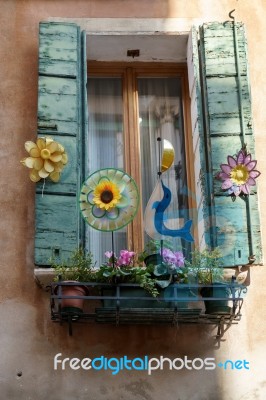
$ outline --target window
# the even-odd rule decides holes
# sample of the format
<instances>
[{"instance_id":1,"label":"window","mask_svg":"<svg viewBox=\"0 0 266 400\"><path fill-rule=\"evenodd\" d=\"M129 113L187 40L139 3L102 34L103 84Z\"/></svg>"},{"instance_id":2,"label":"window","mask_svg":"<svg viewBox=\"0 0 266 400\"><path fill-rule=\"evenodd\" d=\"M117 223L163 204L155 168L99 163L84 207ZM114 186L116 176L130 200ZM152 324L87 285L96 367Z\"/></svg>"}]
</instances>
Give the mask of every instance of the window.
<instances>
[{"instance_id":1,"label":"window","mask_svg":"<svg viewBox=\"0 0 266 400\"><path fill-rule=\"evenodd\" d=\"M187 186L189 196L178 197L178 204L189 208L199 245L219 246L223 254L224 266L234 266L252 263L255 257L257 264L261 262L261 239L256 186L249 196L243 196L235 201L221 190L221 184L215 177L222 163L226 162L227 155L237 153L244 143L254 155L254 143L252 126L245 32L242 23L236 23L237 38L234 37L233 22L220 23L207 23L197 29L193 28L188 41L187 66L188 72L190 105L185 105L188 97L183 86L186 73L170 75L164 71L162 75L155 75L159 71L129 70L110 75L106 74L100 79L109 79L108 90L113 90L112 97L122 90L122 95L113 105L109 100L108 107L116 107L103 124L97 113L89 123L100 129L102 139L106 137L106 127L112 127L112 133L108 140L119 145L114 147L109 156L117 161L117 166L122 165L136 180L142 189L144 205L147 197L146 186L152 187L153 171L147 172L137 146L150 148L149 154L154 155L156 128L162 128L159 118L153 118L148 129L146 123L151 114L146 105L151 93L158 93L159 99L166 83L158 83L162 80L169 80L183 76L182 80L172 84L181 87L182 100L173 100L180 112L171 128L179 132L176 138L177 154L179 145L186 148L185 157L182 162L189 171L179 184ZM60 22L45 22L40 24L38 123L38 134L52 136L66 147L70 160L63 173L60 182L56 184L47 181L44 188L42 183L36 185L36 216L35 261L38 266L49 265L49 258L54 255L64 260L80 244L85 245L86 231L79 211L78 200L79 190L89 169L86 150L91 151L86 141L87 123L87 111L86 34L75 24ZM136 232L143 231L141 212L127 231L127 242L137 248L141 248L142 240ZM239 72L237 67L235 39L238 39L239 59ZM151 134L152 140L147 144L144 139L147 133ZM101 140L96 134L87 140ZM126 113L122 99L128 104ZM152 180L146 185L145 176ZM122 159L122 146L126 155ZM242 90L242 105L239 99ZM181 131L183 136L177 139ZM176 175L173 179L176 185Z\"/></svg>"},{"instance_id":2,"label":"window","mask_svg":"<svg viewBox=\"0 0 266 400\"><path fill-rule=\"evenodd\" d=\"M115 233L115 243L116 251L129 247L140 251L143 247L143 235L146 242L149 238L144 235L143 213L157 181L158 174L161 143L158 139L167 139L172 143L175 149L175 162L174 167L164 178L166 185L170 188L173 195L172 202L167 211L167 217L169 224L173 221L176 228L189 218L189 209L191 202L187 195L188 191L187 169L186 165L189 154L185 143L191 136L184 130L184 115L183 108L188 107L186 69L181 66L154 65L148 64L139 66L108 64L108 67L103 64L90 64L87 85L89 118L86 161L88 175L98 169L110 167L124 169L134 177L140 189L142 206L137 218L134 229L129 227ZM86 246L94 253L96 260L102 261L103 249L111 249L111 237L109 233L96 231L88 226L86 230ZM188 247L178 238L174 242L175 247Z\"/></svg>"}]
</instances>

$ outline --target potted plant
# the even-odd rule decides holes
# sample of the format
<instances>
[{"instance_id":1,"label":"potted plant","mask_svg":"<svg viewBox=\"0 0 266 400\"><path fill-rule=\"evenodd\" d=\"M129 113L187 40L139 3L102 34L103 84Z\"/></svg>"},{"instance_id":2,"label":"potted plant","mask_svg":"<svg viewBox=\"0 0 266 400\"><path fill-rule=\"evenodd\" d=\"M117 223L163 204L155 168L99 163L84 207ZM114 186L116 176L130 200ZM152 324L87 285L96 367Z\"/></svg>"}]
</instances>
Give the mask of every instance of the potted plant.
<instances>
[{"instance_id":1,"label":"potted plant","mask_svg":"<svg viewBox=\"0 0 266 400\"><path fill-rule=\"evenodd\" d=\"M219 249L215 248L214 250L205 249L201 251L197 249L191 253L191 261L186 260L186 265L188 269L188 280L192 283L197 283L201 285L200 294L203 298L206 298L205 303L206 314L215 314L230 313L231 309L228 305L228 299L230 295L230 290L224 279L224 272L220 262L221 253ZM221 300L216 300L216 298L221 298ZM210 301L206 299L210 297Z\"/></svg>"},{"instance_id":2,"label":"potted plant","mask_svg":"<svg viewBox=\"0 0 266 400\"><path fill-rule=\"evenodd\" d=\"M94 264L92 254L87 252L81 248L74 251L69 259L58 264L55 260L52 260L51 266L53 267L56 273L55 281L62 283L64 284L55 287L55 293L59 295L60 289L63 296L84 296L88 294L88 289L86 285L79 283L82 282L88 282L93 280L95 263ZM80 298L66 299L61 300L61 312L82 313L83 311L83 307L84 299Z\"/></svg>"},{"instance_id":3,"label":"potted plant","mask_svg":"<svg viewBox=\"0 0 266 400\"><path fill-rule=\"evenodd\" d=\"M133 299L122 300L122 307L147 308L147 307L158 308L171 308L177 305L176 301L163 301L161 299L177 297L183 298L178 305L181 308L188 308L188 303L183 299L190 297L191 293L188 287L186 287L187 281L187 269L184 263L184 256L182 252L174 252L168 248L164 248L160 250L160 263L155 265L149 263L145 267L134 263L136 258L141 261L141 257L136 257L135 253L127 250L121 250L119 257L109 251L105 253L108 261L102 265L96 273L99 282L104 282L113 283L113 285L124 283L138 283L141 287L120 287L120 294L124 297L130 297ZM158 301L148 301L144 299L138 299L134 300L134 297L144 297L156 296ZM104 302L105 307L115 306L115 300L106 300ZM107 296L113 295L115 289L105 289L103 293Z\"/></svg>"},{"instance_id":4,"label":"potted plant","mask_svg":"<svg viewBox=\"0 0 266 400\"><path fill-rule=\"evenodd\" d=\"M168 240L162 240L164 241L157 240L153 240L153 239L148 241L145 245L143 250L138 256L138 260L139 262L143 262L147 265L145 266L152 265L156 265L160 264L163 260L162 259L161 251L163 247L167 248L172 251L172 245L170 241Z\"/></svg>"},{"instance_id":5,"label":"potted plant","mask_svg":"<svg viewBox=\"0 0 266 400\"><path fill-rule=\"evenodd\" d=\"M104 282L113 284L114 288L104 289L102 293L106 296L115 295L115 286L118 284L137 284L140 286L121 286L120 291L121 297L131 297L132 299L122 300L122 306L124 307L145 308L153 305L158 302L134 299L134 297L157 297L159 293L156 287L156 282L152 277L150 268L139 265L135 262L136 256L134 252L126 250L121 250L118 257L113 252L107 251L105 254L107 261L101 265L99 269L95 273L95 277L98 282ZM114 307L117 301L110 299L105 299L103 302L105 307Z\"/></svg>"},{"instance_id":6,"label":"potted plant","mask_svg":"<svg viewBox=\"0 0 266 400\"><path fill-rule=\"evenodd\" d=\"M185 257L181 251L177 251L175 252L168 248L164 247L159 251L163 262L154 266L153 274L157 278L156 283L160 288L164 289L164 297L171 297L176 296L182 298L188 298L192 296L189 286L187 286L188 280L188 276L187 274L188 270L185 264ZM184 301L179 301L179 306L183 308L188 308L188 303Z\"/></svg>"}]
</instances>

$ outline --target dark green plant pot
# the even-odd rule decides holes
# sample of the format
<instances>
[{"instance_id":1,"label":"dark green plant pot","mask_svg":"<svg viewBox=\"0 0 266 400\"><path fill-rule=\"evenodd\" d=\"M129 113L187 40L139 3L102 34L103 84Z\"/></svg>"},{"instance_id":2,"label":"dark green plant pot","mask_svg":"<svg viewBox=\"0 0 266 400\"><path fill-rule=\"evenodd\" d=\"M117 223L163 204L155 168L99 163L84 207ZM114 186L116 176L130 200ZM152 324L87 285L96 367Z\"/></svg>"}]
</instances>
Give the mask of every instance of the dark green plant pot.
<instances>
[{"instance_id":1,"label":"dark green plant pot","mask_svg":"<svg viewBox=\"0 0 266 400\"><path fill-rule=\"evenodd\" d=\"M162 256L158 253L154 254L152 254L148 256L144 259L144 262L146 266L151 265L155 265L153 266L161 264L163 261Z\"/></svg>"},{"instance_id":2,"label":"dark green plant pot","mask_svg":"<svg viewBox=\"0 0 266 400\"><path fill-rule=\"evenodd\" d=\"M148 298L152 298L148 292L142 288L138 287L120 287L120 307L123 308L168 308L172 307L170 302L166 302L163 300L164 296L164 293L160 296L155 298L153 300L137 299L137 297ZM117 307L117 301L110 299L104 299L103 302L104 307ZM103 296L115 296L116 290L114 289L103 289ZM123 300L123 297L130 297L130 299Z\"/></svg>"},{"instance_id":3,"label":"dark green plant pot","mask_svg":"<svg viewBox=\"0 0 266 400\"><path fill-rule=\"evenodd\" d=\"M176 293L174 289L171 285L165 289L164 290L164 297L167 298L172 298L177 297L177 300L173 301L170 302L170 307L172 308L176 306L180 309L181 308L188 308L189 299L190 297L191 299L192 295L190 288L186 287L176 287Z\"/></svg>"},{"instance_id":4,"label":"dark green plant pot","mask_svg":"<svg viewBox=\"0 0 266 400\"><path fill-rule=\"evenodd\" d=\"M231 308L228 304L228 300L226 300L230 295L230 290L227 286L220 283L219 284L214 283L212 287L203 287L200 292L201 296L206 298L210 297L214 299L210 300L206 300L204 301L205 305L205 313L208 314L230 314L231 312ZM215 300L215 297L216 298L224 298L224 300Z\"/></svg>"}]
</instances>

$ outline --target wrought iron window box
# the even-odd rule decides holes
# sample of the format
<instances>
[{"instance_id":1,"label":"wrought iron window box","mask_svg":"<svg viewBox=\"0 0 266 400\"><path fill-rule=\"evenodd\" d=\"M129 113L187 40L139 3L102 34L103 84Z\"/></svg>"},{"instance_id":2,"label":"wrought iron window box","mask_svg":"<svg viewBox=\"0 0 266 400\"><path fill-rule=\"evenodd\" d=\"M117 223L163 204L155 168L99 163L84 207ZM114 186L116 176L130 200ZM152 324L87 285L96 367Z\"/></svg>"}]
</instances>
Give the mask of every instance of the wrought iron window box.
<instances>
[{"instance_id":1,"label":"wrought iron window box","mask_svg":"<svg viewBox=\"0 0 266 400\"><path fill-rule=\"evenodd\" d=\"M94 322L102 324L108 323L116 325L135 324L148 324L152 325L165 324L176 326L179 324L208 324L217 326L217 337L221 337L225 331L233 324L237 324L241 318L241 310L243 303L243 297L247 290L246 286L236 283L234 278L230 283L222 284L216 284L216 288L220 286L226 287L230 292L230 297L203 297L198 294L203 287L211 288L215 285L183 284L175 284L171 285L171 297L161 296L160 298L149 296L148 297L127 295L123 296L122 292L124 288L140 288L139 284L113 284L90 282L62 282L53 283L49 286L50 290L50 295L51 317L52 321L62 324L66 322L68 326L69 335L72 335L72 327L73 323L87 322ZM226 312L207 314L202 306L204 301L213 301L218 302L223 300L227 301L230 306ZM67 296L62 294L62 288L65 286L78 286L76 285L88 287L89 294L85 296ZM83 299L85 303L84 311L70 310L65 310L62 306L62 299ZM147 307L132 307L124 306L125 302L132 301L137 302L135 300L147 303ZM180 297L180 291L188 288L194 294L190 297ZM106 300L111 302L112 306L103 306ZM189 306L181 307L189 301ZM162 303L162 307L158 306L158 301ZM108 295L103 294L107 290L109 291ZM155 309L154 307L155 301L157 304Z\"/></svg>"}]
</instances>

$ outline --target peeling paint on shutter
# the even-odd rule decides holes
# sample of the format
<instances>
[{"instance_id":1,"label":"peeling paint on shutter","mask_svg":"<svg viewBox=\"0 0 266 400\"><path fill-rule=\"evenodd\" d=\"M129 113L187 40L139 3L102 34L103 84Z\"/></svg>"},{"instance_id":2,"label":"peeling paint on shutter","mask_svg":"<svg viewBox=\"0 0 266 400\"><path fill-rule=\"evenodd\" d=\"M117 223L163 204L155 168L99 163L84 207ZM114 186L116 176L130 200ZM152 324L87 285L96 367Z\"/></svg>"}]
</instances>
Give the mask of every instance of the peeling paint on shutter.
<instances>
[{"instance_id":1,"label":"peeling paint on shutter","mask_svg":"<svg viewBox=\"0 0 266 400\"><path fill-rule=\"evenodd\" d=\"M226 163L228 155L234 155L241 149L243 141L243 127L245 131L244 141L247 145L248 151L252 153L254 159L254 141L252 127L251 105L248 72L246 43L244 27L242 23L237 23L236 28L239 59L239 76L237 72L237 64L234 37L234 26L232 22L204 24L199 30L200 45L199 45L201 81L201 89L205 136L205 152L201 154L201 159L206 158L206 174L209 192L205 188L204 196L210 198L203 204L203 212L204 216L210 215L209 222L209 238L211 247L219 246L222 252L224 266L248 264L254 254L256 258L255 264L261 263L261 241L257 194L256 187L248 198L240 197L234 200L221 189L221 181L216 180L215 176L220 170L220 164ZM243 120L243 126L241 122L241 112L239 90L241 88ZM208 232L205 232L205 237L208 243Z\"/></svg>"},{"instance_id":2,"label":"peeling paint on shutter","mask_svg":"<svg viewBox=\"0 0 266 400\"><path fill-rule=\"evenodd\" d=\"M81 149L83 133L82 93L83 87L81 60L81 32L76 24L43 22L40 26L39 39L39 84L38 107L38 136L50 136L64 146L69 156L69 161L62 173L60 181L56 183L46 180L44 187L42 181L36 185L36 224L35 247L35 265L49 265L49 258L54 256L58 259L65 260L73 249L78 247L82 239L82 223L78 206L77 196L82 178L81 163Z\"/></svg>"},{"instance_id":3,"label":"peeling paint on shutter","mask_svg":"<svg viewBox=\"0 0 266 400\"><path fill-rule=\"evenodd\" d=\"M198 33L195 27L193 27L188 38L187 55L188 76L189 86L189 92L191 100L192 135L194 160L195 186L195 197L197 209L195 214L197 219L193 219L193 224L197 231L198 243L199 248L203 249L206 245L206 233L208 229L208 224L209 216L204 214L209 207L205 205L207 200L206 189L207 184L206 175L202 172L207 170L206 169L204 149L205 143L204 136L202 103L201 99L202 95L201 90L199 71L198 42Z\"/></svg>"}]
</instances>

